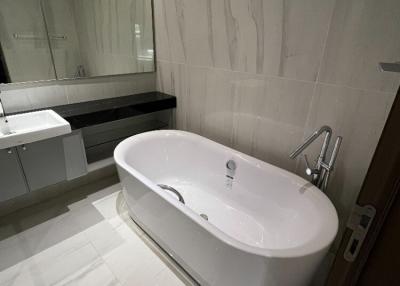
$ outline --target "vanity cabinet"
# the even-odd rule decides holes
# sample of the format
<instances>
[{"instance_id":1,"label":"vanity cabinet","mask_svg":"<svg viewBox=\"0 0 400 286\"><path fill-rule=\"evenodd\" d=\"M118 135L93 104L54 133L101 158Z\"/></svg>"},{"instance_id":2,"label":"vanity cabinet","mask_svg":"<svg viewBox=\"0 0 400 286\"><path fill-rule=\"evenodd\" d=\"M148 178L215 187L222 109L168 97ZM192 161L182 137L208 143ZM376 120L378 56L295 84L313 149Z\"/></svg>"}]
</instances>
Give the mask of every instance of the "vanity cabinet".
<instances>
[{"instance_id":1,"label":"vanity cabinet","mask_svg":"<svg viewBox=\"0 0 400 286\"><path fill-rule=\"evenodd\" d=\"M84 143L81 130L75 130L70 134L66 135L62 137L65 161L66 175L66 180L71 180L82 176L87 174L88 165Z\"/></svg>"},{"instance_id":2,"label":"vanity cabinet","mask_svg":"<svg viewBox=\"0 0 400 286\"><path fill-rule=\"evenodd\" d=\"M87 174L87 163L84 145L80 130L76 130L69 134L24 145L9 149L0 149L0 202L5 201L24 194L30 191L34 191L66 180L74 179Z\"/></svg>"},{"instance_id":3,"label":"vanity cabinet","mask_svg":"<svg viewBox=\"0 0 400 286\"><path fill-rule=\"evenodd\" d=\"M78 130L66 135L32 143L17 147L20 160L30 190L34 191L60 182L73 179L81 176L87 174L87 165L85 151L80 131Z\"/></svg>"},{"instance_id":4,"label":"vanity cabinet","mask_svg":"<svg viewBox=\"0 0 400 286\"><path fill-rule=\"evenodd\" d=\"M62 141L62 136L36 142L17 147L19 155L29 188L32 191L66 180L66 171L64 153Z\"/></svg>"},{"instance_id":5,"label":"vanity cabinet","mask_svg":"<svg viewBox=\"0 0 400 286\"><path fill-rule=\"evenodd\" d=\"M4 149L0 150L0 202L5 201L12 198L17 196L22 195L28 192L28 188L25 179L18 157L16 148L12 148L10 149Z\"/></svg>"}]
</instances>

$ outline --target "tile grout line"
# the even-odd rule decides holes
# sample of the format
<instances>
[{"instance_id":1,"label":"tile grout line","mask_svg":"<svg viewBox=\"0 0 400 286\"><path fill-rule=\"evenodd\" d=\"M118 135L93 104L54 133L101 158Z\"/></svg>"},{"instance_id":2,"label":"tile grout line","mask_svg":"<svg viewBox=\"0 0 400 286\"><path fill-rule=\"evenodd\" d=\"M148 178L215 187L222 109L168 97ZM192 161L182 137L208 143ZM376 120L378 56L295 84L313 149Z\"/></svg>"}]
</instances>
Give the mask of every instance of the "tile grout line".
<instances>
[{"instance_id":1,"label":"tile grout line","mask_svg":"<svg viewBox=\"0 0 400 286\"><path fill-rule=\"evenodd\" d=\"M114 272L109 266L107 262L99 252L94 245L90 239L89 241L90 245L92 246L98 256L98 257L103 263L110 272L111 274L112 272L113 277L118 283L122 285L122 283L118 277Z\"/></svg>"},{"instance_id":2,"label":"tile grout line","mask_svg":"<svg viewBox=\"0 0 400 286\"><path fill-rule=\"evenodd\" d=\"M326 55L326 51L328 44L329 35L331 30L332 23L336 8L336 0L333 4L332 11L331 16L330 14L329 22L325 36L322 52L321 57L315 81L317 83L321 83L320 81L320 77L323 65L324 60Z\"/></svg>"},{"instance_id":3,"label":"tile grout line","mask_svg":"<svg viewBox=\"0 0 400 286\"><path fill-rule=\"evenodd\" d=\"M374 89L367 89L349 86L349 85L340 84L327 82L323 82L318 80L313 81L307 80L302 80L294 78L275 76L277 75L260 74L243 71L238 71L215 67L204 66L187 64L188 63L182 63L171 61L160 60L156 60L161 63L168 64L173 64L180 65L184 66L188 68L195 68L211 70L227 72L228 73L235 73L253 76L261 78L265 78L281 80L313 84L316 84L330 86L341 88L343 88L365 92L372 92L381 94L392 95L396 93L395 91L385 91Z\"/></svg>"}]
</instances>

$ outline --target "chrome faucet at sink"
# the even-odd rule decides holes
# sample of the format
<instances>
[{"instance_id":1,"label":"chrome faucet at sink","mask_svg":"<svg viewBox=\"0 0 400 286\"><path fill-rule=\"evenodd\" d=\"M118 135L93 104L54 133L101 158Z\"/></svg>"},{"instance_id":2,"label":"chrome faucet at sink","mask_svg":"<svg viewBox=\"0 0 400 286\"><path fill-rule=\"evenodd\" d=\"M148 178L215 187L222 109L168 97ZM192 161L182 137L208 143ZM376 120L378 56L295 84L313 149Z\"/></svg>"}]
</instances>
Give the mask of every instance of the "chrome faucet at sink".
<instances>
[{"instance_id":1,"label":"chrome faucet at sink","mask_svg":"<svg viewBox=\"0 0 400 286\"><path fill-rule=\"evenodd\" d=\"M307 166L306 170L306 174L311 177L311 182L320 189L325 192L327 188L330 175L333 170L340 147L342 141L342 137L340 136L337 137L334 148L330 157L329 162L326 161L327 153L330 141L332 134L332 129L328 126L323 126L317 130L302 143L299 147L290 154L290 158L293 159L297 157L300 154L313 142L321 135L325 133L325 138L318 158L315 167L310 167L307 157L307 155L304 155L305 161Z\"/></svg>"},{"instance_id":2,"label":"chrome faucet at sink","mask_svg":"<svg viewBox=\"0 0 400 286\"><path fill-rule=\"evenodd\" d=\"M7 118L4 107L0 98L0 132L5 135L11 134L10 128L9 127Z\"/></svg>"}]
</instances>

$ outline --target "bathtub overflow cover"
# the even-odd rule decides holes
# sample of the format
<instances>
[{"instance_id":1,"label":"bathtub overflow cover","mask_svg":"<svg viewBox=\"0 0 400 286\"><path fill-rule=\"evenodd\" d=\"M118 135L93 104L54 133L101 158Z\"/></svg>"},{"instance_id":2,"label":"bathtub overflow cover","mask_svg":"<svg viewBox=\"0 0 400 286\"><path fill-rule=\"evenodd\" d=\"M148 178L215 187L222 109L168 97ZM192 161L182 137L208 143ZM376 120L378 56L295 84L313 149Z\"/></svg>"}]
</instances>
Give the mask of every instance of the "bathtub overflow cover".
<instances>
[{"instance_id":1,"label":"bathtub overflow cover","mask_svg":"<svg viewBox=\"0 0 400 286\"><path fill-rule=\"evenodd\" d=\"M205 214L200 214L200 216L204 219L208 221L208 216Z\"/></svg>"}]
</instances>

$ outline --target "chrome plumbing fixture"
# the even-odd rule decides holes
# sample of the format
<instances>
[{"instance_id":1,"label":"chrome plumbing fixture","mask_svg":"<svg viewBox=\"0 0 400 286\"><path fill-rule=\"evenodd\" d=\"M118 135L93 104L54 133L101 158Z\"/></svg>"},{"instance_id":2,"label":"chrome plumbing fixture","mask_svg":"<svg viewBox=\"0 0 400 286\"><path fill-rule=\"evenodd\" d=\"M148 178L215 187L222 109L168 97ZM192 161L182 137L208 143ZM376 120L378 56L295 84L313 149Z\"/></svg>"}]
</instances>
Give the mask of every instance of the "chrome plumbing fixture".
<instances>
[{"instance_id":1,"label":"chrome plumbing fixture","mask_svg":"<svg viewBox=\"0 0 400 286\"><path fill-rule=\"evenodd\" d=\"M385 72L389 72L400 73L400 62L391 62L393 63L385 62L381 62L380 64L379 62L379 67L380 71Z\"/></svg>"},{"instance_id":2,"label":"chrome plumbing fixture","mask_svg":"<svg viewBox=\"0 0 400 286\"><path fill-rule=\"evenodd\" d=\"M228 160L230 161L227 161L226 165L227 171L227 175L225 175L229 178L233 179L233 178L235 174L235 172L237 168L236 162L232 160Z\"/></svg>"},{"instance_id":3,"label":"chrome plumbing fixture","mask_svg":"<svg viewBox=\"0 0 400 286\"><path fill-rule=\"evenodd\" d=\"M0 100L0 118L6 118L5 110L4 109L1 99Z\"/></svg>"},{"instance_id":4,"label":"chrome plumbing fixture","mask_svg":"<svg viewBox=\"0 0 400 286\"><path fill-rule=\"evenodd\" d=\"M183 196L174 188L170 186L162 184L158 184L159 187L164 190L171 192L176 195L181 203L185 204L185 202Z\"/></svg>"},{"instance_id":5,"label":"chrome plumbing fixture","mask_svg":"<svg viewBox=\"0 0 400 286\"><path fill-rule=\"evenodd\" d=\"M235 161L231 159L226 162L226 186L230 189L232 188L233 182L233 181L237 167L236 163Z\"/></svg>"},{"instance_id":6,"label":"chrome plumbing fixture","mask_svg":"<svg viewBox=\"0 0 400 286\"><path fill-rule=\"evenodd\" d=\"M1 132L5 135L11 134L11 131L9 127L8 121L3 104L2 103L1 98L0 101L0 132Z\"/></svg>"},{"instance_id":7,"label":"chrome plumbing fixture","mask_svg":"<svg viewBox=\"0 0 400 286\"><path fill-rule=\"evenodd\" d=\"M208 216L206 214L203 213L199 215L204 219L208 221Z\"/></svg>"},{"instance_id":8,"label":"chrome plumbing fixture","mask_svg":"<svg viewBox=\"0 0 400 286\"><path fill-rule=\"evenodd\" d=\"M330 141L332 134L332 129L328 126L323 126L317 130L310 136L299 146L290 154L290 158L294 159L300 154L313 142L320 136L325 133L325 137L315 167L311 167L308 161L307 155L304 155L305 160L306 164L306 174L311 177L311 182L320 189L325 192L327 188L330 175L333 170L340 147L342 141L342 137L340 136L337 137L334 148L330 157L329 162L327 162L327 153Z\"/></svg>"}]
</instances>

